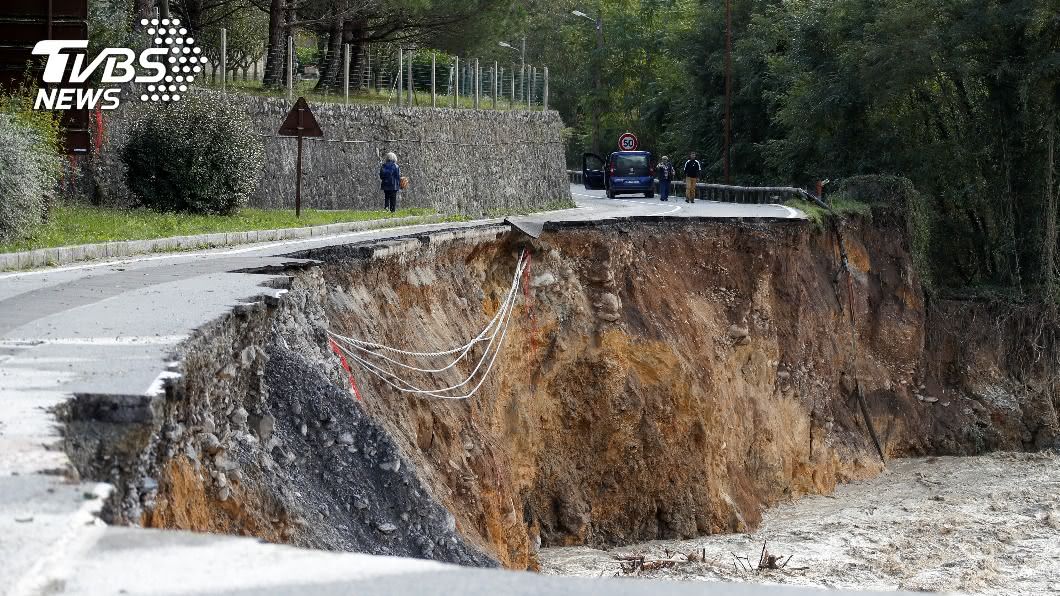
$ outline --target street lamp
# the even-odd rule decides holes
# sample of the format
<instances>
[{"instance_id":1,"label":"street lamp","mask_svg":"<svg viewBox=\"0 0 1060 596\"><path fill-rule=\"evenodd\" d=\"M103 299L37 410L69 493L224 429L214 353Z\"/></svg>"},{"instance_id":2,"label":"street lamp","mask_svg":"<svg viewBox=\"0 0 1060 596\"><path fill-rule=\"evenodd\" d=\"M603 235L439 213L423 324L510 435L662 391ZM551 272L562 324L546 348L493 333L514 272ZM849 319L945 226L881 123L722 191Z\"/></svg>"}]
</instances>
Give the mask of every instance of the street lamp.
<instances>
[{"instance_id":1,"label":"street lamp","mask_svg":"<svg viewBox=\"0 0 1060 596\"><path fill-rule=\"evenodd\" d=\"M504 41L500 41L499 46L520 52L520 74L522 78L520 85L520 98L523 99L525 95L525 61L526 41L526 37L524 36L521 41L521 48L517 48Z\"/></svg>"},{"instance_id":2,"label":"street lamp","mask_svg":"<svg viewBox=\"0 0 1060 596\"><path fill-rule=\"evenodd\" d=\"M602 15L595 18L586 13L578 10L572 10L571 14L577 17L587 19L595 24L597 52L594 71L594 94L592 124L592 142L594 154L601 154L601 149L600 141L601 113L602 79L601 73L602 69L600 62L603 55L604 43L602 27Z\"/></svg>"}]
</instances>

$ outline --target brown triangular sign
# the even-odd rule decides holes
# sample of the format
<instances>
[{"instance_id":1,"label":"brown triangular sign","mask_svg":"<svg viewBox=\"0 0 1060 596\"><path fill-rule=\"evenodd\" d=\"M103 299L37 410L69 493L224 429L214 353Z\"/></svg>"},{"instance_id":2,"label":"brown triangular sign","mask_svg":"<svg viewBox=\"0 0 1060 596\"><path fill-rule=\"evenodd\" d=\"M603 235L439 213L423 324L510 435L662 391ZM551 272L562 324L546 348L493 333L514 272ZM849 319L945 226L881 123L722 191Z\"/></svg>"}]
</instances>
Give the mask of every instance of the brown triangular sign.
<instances>
[{"instance_id":1,"label":"brown triangular sign","mask_svg":"<svg viewBox=\"0 0 1060 596\"><path fill-rule=\"evenodd\" d=\"M299 97L279 129L278 134L282 136L323 137L323 132L312 113L307 102L304 97Z\"/></svg>"}]
</instances>

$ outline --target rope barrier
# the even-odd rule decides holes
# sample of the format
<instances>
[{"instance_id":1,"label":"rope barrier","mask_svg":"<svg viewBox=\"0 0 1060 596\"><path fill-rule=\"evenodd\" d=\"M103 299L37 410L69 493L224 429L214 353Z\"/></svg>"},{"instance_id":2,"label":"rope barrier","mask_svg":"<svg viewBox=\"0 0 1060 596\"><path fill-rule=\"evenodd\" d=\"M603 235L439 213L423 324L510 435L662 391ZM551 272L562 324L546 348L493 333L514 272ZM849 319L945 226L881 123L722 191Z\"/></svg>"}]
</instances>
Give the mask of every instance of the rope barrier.
<instances>
[{"instance_id":1,"label":"rope barrier","mask_svg":"<svg viewBox=\"0 0 1060 596\"><path fill-rule=\"evenodd\" d=\"M495 316L477 336L462 346L445 351L419 352L402 350L374 342L369 342L329 332L329 344L339 357L344 368L348 367L347 357L359 364L368 372L400 392L446 399L467 399L475 394L488 377L503 347L518 293L519 281L523 278L529 259L525 251L518 260L511 285ZM463 381L445 388L424 389L368 360L369 356L377 357L400 367L422 373L436 373L448 370L463 360L471 349L481 341L487 341L486 346L476 365ZM375 351L377 349L412 357L427 358L459 353L456 359L446 366L438 369L424 368L408 365ZM478 383L464 395L448 395L447 393L464 387L473 380L485 364L488 358L489 362ZM352 372L350 372L351 386L355 387Z\"/></svg>"},{"instance_id":2,"label":"rope barrier","mask_svg":"<svg viewBox=\"0 0 1060 596\"><path fill-rule=\"evenodd\" d=\"M360 350L374 354L373 350L382 350L393 353L408 356L419 357L442 356L459 352L463 355L472 347L480 341L485 340L485 336L500 319L501 312L505 310L501 308L480 333L468 343L453 349L433 352L413 352L367 341L329 331L328 334L334 338L342 340ZM440 372L450 369L452 365L444 368L434 369L424 369L413 367L394 361L382 354L376 354L395 364L421 372ZM502 304L505 304L515 299L515 293L517 289L519 277L516 275ZM515 268L522 271L524 261L521 256ZM453 362L459 362L459 357Z\"/></svg>"}]
</instances>

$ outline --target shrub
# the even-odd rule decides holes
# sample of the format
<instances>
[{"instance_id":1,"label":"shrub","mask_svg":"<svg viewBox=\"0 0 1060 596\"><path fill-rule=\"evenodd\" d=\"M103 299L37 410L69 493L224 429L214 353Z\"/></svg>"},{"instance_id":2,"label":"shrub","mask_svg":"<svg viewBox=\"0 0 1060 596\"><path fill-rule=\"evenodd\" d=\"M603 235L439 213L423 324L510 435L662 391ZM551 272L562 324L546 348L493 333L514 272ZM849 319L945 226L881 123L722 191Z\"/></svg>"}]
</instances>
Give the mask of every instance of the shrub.
<instances>
[{"instance_id":1,"label":"shrub","mask_svg":"<svg viewBox=\"0 0 1060 596\"><path fill-rule=\"evenodd\" d=\"M122 158L126 166L126 181L129 189L142 205L158 210L207 214L232 214L245 204L255 185L263 163L263 145L246 113L233 106L220 94L203 91L183 96L180 101L142 104L143 111L132 125L127 143L122 150Z\"/></svg>"},{"instance_id":2,"label":"shrub","mask_svg":"<svg viewBox=\"0 0 1060 596\"><path fill-rule=\"evenodd\" d=\"M920 278L923 287L931 293L934 289L934 271L931 264L933 213L928 205L927 200L915 187L909 179L899 176L877 175L864 175L847 178L840 183L836 197L858 201L871 204L875 210L885 210L896 216L904 225L915 270Z\"/></svg>"},{"instance_id":3,"label":"shrub","mask_svg":"<svg viewBox=\"0 0 1060 596\"><path fill-rule=\"evenodd\" d=\"M55 190L61 168L61 161L53 146L34 128L16 120L11 114L0 113L0 172L0 241L18 240L31 235L34 227L43 223L50 197Z\"/></svg>"}]
</instances>

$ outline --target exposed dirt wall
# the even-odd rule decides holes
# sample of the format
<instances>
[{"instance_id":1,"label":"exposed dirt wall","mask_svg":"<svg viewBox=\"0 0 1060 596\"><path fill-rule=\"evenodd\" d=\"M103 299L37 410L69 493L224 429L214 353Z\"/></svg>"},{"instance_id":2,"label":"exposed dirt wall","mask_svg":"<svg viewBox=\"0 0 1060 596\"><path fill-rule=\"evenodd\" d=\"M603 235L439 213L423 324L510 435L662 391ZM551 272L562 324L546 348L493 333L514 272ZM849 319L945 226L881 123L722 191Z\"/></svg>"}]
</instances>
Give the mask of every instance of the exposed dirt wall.
<instances>
[{"instance_id":1,"label":"exposed dirt wall","mask_svg":"<svg viewBox=\"0 0 1060 596\"><path fill-rule=\"evenodd\" d=\"M188 345L182 378L166 402L163 431L148 472L160 486L141 495L143 522L159 526L242 533L309 546L411 555L489 565L486 555L511 568L535 568L540 545L605 545L754 529L766 506L804 494L831 492L838 482L875 475L881 468L854 398L854 356L833 238L800 222L762 224L658 219L555 229L531 243L511 234L472 241L395 241L380 249L349 245L305 254L324 263L290 272L289 292L278 303L234 315ZM1039 313L1002 313L991 305L948 302L927 304L912 268L901 230L861 223L846 231L855 300L857 367L873 422L888 455L975 453L991 449L1039 448L1057 443L1056 352L1050 341L1025 342L1033 330L1054 337ZM352 399L346 375L327 345L326 329L407 349L443 349L462 344L479 332L498 310L523 247L533 250L532 270L497 367L473 400L451 401L406 397L355 369L364 402ZM454 370L420 382L441 385L460 381L468 370Z\"/></svg>"}]
</instances>

